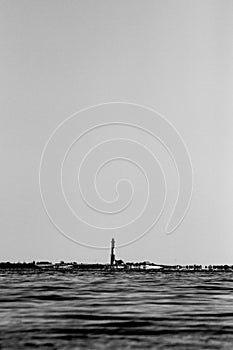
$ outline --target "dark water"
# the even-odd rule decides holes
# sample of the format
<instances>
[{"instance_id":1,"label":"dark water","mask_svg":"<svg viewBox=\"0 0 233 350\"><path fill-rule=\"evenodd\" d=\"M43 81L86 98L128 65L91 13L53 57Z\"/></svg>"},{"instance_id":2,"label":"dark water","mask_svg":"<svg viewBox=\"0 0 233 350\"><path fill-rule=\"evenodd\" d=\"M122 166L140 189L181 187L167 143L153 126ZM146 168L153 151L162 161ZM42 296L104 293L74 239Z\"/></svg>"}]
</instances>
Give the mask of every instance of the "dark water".
<instances>
[{"instance_id":1,"label":"dark water","mask_svg":"<svg viewBox=\"0 0 233 350\"><path fill-rule=\"evenodd\" d=\"M139 272L101 272L88 271L84 272L0 272L0 349L31 349L35 348L50 349L184 349L233 349L233 273L167 273L155 272L151 273Z\"/></svg>"}]
</instances>

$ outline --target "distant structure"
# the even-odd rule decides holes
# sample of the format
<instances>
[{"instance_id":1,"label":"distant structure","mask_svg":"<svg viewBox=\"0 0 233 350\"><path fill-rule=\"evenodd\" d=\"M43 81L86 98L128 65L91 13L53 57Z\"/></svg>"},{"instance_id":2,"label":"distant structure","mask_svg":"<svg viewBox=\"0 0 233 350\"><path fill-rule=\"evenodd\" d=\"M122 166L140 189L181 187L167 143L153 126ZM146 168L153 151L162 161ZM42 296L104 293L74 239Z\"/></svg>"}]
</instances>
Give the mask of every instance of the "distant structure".
<instances>
[{"instance_id":1,"label":"distant structure","mask_svg":"<svg viewBox=\"0 0 233 350\"><path fill-rule=\"evenodd\" d=\"M112 238L111 243L111 250L110 261L110 265L114 265L115 261L115 242L114 238Z\"/></svg>"}]
</instances>

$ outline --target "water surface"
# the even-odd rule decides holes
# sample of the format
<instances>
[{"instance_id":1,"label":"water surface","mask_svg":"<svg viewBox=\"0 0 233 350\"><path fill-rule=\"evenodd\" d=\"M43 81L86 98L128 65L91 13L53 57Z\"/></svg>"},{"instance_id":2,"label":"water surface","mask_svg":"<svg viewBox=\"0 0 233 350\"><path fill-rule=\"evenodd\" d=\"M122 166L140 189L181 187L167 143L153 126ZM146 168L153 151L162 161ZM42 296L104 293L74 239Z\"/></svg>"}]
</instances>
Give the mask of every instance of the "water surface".
<instances>
[{"instance_id":1,"label":"water surface","mask_svg":"<svg viewBox=\"0 0 233 350\"><path fill-rule=\"evenodd\" d=\"M25 270L18 272L0 271L0 349L31 349L35 348L48 349L183 349L233 349L233 272L199 272L195 273L175 272L171 273L153 272L128 272L86 271L64 272L38 272Z\"/></svg>"}]
</instances>

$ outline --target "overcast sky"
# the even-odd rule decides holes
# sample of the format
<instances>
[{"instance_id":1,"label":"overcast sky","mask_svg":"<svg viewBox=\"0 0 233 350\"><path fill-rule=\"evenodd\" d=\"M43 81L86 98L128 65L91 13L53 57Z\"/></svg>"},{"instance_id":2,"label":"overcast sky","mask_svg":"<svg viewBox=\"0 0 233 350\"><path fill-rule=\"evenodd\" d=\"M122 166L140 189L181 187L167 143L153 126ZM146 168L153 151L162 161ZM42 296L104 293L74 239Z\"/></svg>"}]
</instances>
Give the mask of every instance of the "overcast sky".
<instances>
[{"instance_id":1,"label":"overcast sky","mask_svg":"<svg viewBox=\"0 0 233 350\"><path fill-rule=\"evenodd\" d=\"M130 102L154 108L169 120L183 137L191 155L194 173L194 191L190 210L184 221L173 235L164 234L165 215L154 229L138 242L116 250L117 257L127 261L149 260L159 263L233 263L233 164L232 160L233 140L232 96L233 92L233 47L232 42L233 2L225 0L198 0L110 1L78 1L13 1L0 1L1 77L0 81L1 117L0 135L1 169L0 194L1 202L0 261L26 261L43 259L55 261L61 260L95 262L105 262L109 260L109 251L86 248L72 242L60 234L50 221L42 205L38 183L39 163L43 148L52 131L68 117L83 108L111 101ZM109 232L106 245L110 243L113 232ZM107 180L110 174L104 173Z\"/></svg>"}]
</instances>

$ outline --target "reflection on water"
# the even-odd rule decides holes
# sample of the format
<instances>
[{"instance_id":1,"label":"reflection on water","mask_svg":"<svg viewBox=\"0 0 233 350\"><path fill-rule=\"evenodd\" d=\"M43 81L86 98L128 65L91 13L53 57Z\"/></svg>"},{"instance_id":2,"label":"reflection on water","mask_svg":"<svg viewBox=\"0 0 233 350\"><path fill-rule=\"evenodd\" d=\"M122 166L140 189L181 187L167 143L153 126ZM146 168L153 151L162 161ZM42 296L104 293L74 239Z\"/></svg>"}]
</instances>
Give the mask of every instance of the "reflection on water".
<instances>
[{"instance_id":1,"label":"reflection on water","mask_svg":"<svg viewBox=\"0 0 233 350\"><path fill-rule=\"evenodd\" d=\"M0 349L29 349L38 347L44 349L186 349L233 349L233 273L182 273L108 272L91 271L65 272L12 272L0 271Z\"/></svg>"}]
</instances>

